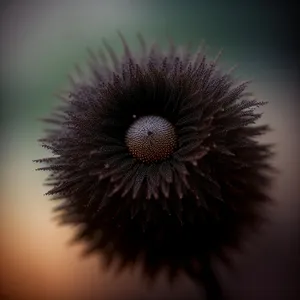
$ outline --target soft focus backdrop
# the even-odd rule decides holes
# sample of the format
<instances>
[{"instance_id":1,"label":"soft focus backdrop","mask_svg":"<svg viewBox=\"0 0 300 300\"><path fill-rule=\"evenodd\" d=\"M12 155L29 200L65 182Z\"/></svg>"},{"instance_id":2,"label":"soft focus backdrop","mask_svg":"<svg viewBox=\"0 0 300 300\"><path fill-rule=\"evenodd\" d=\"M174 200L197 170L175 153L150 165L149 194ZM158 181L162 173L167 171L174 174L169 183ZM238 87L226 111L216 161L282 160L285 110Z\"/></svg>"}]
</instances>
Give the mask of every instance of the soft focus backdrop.
<instances>
[{"instance_id":1,"label":"soft focus backdrop","mask_svg":"<svg viewBox=\"0 0 300 300\"><path fill-rule=\"evenodd\" d=\"M191 41L195 47L204 39L209 46L208 51L209 56L214 56L222 46L224 53L221 62L225 69L236 63L240 66L236 73L243 79L253 78L254 82L251 87L260 99L270 101L264 112L263 121L270 123L274 130L264 140L277 143L275 164L281 171L272 191L277 203L269 211L271 222L263 231L261 235L245 244L245 252L235 257L237 269L233 272L220 268L219 275L223 286L233 299L253 300L266 299L297 299L297 288L299 260L299 173L299 102L299 66L295 60L293 17L288 2L254 1L152 1L140 0L41 1L19 0L1 4L0 11L1 76L0 199L0 299L20 300L143 299L188 299L199 299L197 289L188 279L181 276L172 287L166 281L163 274L151 288L141 278L139 268L115 277L112 271L105 270L96 257L80 258L82 245L69 246L68 243L72 236L72 228L58 227L52 219L51 209L54 205L43 195L47 190L42 184L46 174L34 171L33 159L44 157L48 153L38 146L37 139L43 135L43 125L37 119L48 115L58 101L52 94L66 87L68 74L73 71L75 63L83 64L87 58L86 47L97 49L101 44L101 39L105 37L119 54L122 50L116 31L121 29L132 49L139 50L135 32L140 31L148 42L157 41L166 46L168 37L172 36L176 44L184 44Z\"/></svg>"}]
</instances>

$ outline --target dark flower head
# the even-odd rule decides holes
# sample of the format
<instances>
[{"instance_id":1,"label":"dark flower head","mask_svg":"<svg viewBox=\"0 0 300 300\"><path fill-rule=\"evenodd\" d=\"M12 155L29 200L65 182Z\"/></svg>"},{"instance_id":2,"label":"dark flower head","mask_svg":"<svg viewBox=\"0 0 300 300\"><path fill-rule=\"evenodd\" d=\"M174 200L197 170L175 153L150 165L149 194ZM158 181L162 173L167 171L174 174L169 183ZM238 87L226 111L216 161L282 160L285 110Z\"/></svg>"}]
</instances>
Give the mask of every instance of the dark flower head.
<instances>
[{"instance_id":1,"label":"dark flower head","mask_svg":"<svg viewBox=\"0 0 300 300\"><path fill-rule=\"evenodd\" d=\"M201 264L207 255L221 255L225 246L238 246L242 230L255 228L262 219L261 207L268 199L265 189L270 181L269 172L272 168L268 162L271 155L270 146L259 143L255 138L269 130L267 125L254 125L261 115L255 109L265 103L252 98L247 89L248 82L237 83L229 72L222 73L217 67L217 62L208 60L202 51L195 53L180 51L172 46L168 52L162 52L156 47L146 48L144 40L140 37L143 50L140 55L131 53L122 35L125 52L124 58L119 59L108 44L104 43L110 63L102 51L99 55L91 54L90 66L93 76L89 83L75 82L63 108L54 113L54 117L47 120L57 125L43 141L43 146L51 150L55 156L37 161L47 165L40 170L49 170L50 174L47 183L53 186L47 194L62 200L60 207L66 222L86 225L79 238L95 236L95 232L100 232L90 249L101 248L110 260L116 254L133 263L140 253L144 254L145 267L154 271L162 265L168 265L172 270L187 269L196 262Z\"/></svg>"}]
</instances>

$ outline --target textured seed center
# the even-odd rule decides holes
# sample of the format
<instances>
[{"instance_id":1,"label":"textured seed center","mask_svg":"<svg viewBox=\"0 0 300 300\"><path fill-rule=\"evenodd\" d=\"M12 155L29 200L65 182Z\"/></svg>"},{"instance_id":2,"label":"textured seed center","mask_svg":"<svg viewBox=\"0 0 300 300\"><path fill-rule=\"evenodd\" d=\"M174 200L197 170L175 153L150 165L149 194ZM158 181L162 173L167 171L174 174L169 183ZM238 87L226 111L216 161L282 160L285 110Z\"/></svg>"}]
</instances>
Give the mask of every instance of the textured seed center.
<instances>
[{"instance_id":1,"label":"textured seed center","mask_svg":"<svg viewBox=\"0 0 300 300\"><path fill-rule=\"evenodd\" d=\"M173 126L170 122L163 118L158 116L145 116L136 120L129 128L126 134L126 143L131 154L136 158L146 163L153 162L165 159L173 153L176 145L176 137L175 130Z\"/></svg>"}]
</instances>

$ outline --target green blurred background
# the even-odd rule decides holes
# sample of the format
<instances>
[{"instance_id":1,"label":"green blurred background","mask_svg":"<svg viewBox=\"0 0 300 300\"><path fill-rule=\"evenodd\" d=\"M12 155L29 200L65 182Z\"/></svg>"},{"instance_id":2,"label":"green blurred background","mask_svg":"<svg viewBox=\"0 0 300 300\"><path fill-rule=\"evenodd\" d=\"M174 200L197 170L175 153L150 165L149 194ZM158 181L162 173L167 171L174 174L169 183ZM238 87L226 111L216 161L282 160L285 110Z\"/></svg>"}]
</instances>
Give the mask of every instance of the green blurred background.
<instances>
[{"instance_id":1,"label":"green blurred background","mask_svg":"<svg viewBox=\"0 0 300 300\"><path fill-rule=\"evenodd\" d=\"M119 54L123 51L116 32L121 29L132 49L138 51L136 32L141 32L149 43L156 41L166 47L168 37L172 36L177 45L191 42L195 48L203 38L208 45L208 55L214 57L220 48L225 48L221 63L225 70L238 62L240 67L236 73L243 79L253 78L254 82L251 87L258 97L269 102L262 121L271 123L274 130L264 140L277 143L275 164L281 171L272 192L276 199L276 205L270 209L271 222L259 237L247 245L245 254L235 257L237 269L234 273L220 268L219 275L224 286L233 299L297 299L297 257L299 230L299 185L299 144L298 124L299 66L294 59L294 35L291 10L287 2L249 1L148 1L144 0L60 1L23 1L4 2L0 7L1 53L1 101L0 242L0 260L1 296L14 300L121 299L165 299L169 297L174 299L197 298L197 288L186 278L181 276L171 288L166 281L163 274L151 288L141 279L139 268L115 278L113 272L105 270L95 257L79 259L83 245L67 246L72 236L72 228L59 228L52 220L52 203L43 196L47 189L41 185L46 175L34 171L33 159L48 155L36 142L43 134L43 125L37 119L48 115L53 107L60 102L52 95L58 91L67 87L67 75L74 71L74 63L84 64L88 56L86 48L96 49L101 46L101 39L105 37Z\"/></svg>"}]
</instances>

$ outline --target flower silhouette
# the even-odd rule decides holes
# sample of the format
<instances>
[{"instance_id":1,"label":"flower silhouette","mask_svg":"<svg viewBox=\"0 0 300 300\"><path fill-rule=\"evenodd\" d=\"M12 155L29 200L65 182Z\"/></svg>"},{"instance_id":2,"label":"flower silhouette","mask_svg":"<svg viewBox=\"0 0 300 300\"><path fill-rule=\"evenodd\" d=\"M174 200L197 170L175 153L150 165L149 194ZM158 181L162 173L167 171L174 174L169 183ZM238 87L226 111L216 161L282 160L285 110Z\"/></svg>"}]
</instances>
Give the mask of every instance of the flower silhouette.
<instances>
[{"instance_id":1,"label":"flower silhouette","mask_svg":"<svg viewBox=\"0 0 300 300\"><path fill-rule=\"evenodd\" d=\"M121 266L133 265L141 256L146 275L153 278L163 266L169 269L171 277L179 271L184 271L193 278L202 278L211 299L221 298L221 292L211 270L210 259L215 255L227 260L224 248L238 248L245 229L257 229L264 217L262 209L269 200L266 189L270 183L272 167L269 161L272 154L271 145L259 143L255 138L269 131L269 126L254 124L262 115L255 110L265 104L253 98L247 90L248 82L237 83L230 72L223 72L218 69L217 60L208 60L202 49L195 53L187 49L183 51L173 45L166 53L155 46L148 48L143 38L139 35L142 51L136 54L131 52L123 36L120 34L124 49L124 56L119 59L108 43L104 42L105 52L91 55L92 59L90 63L92 78L87 82L75 82L62 107L46 120L54 125L42 142L44 147L52 151L53 157L36 160L45 165L38 170L51 171L46 183L52 187L47 194L60 201L59 209L63 222L83 226L76 239L88 241L88 252L99 251L105 254L108 264L117 256L121 261Z\"/></svg>"}]
</instances>

